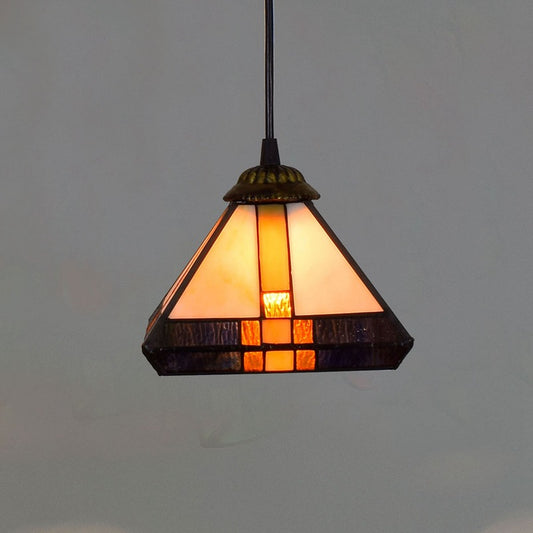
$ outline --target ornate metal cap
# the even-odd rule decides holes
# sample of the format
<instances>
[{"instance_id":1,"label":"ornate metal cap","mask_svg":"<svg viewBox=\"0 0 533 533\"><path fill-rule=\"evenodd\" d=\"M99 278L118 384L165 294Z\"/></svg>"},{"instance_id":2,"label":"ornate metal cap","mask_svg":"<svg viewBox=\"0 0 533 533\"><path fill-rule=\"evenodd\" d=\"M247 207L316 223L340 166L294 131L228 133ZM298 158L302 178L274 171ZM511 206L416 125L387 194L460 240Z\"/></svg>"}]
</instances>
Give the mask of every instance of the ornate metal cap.
<instances>
[{"instance_id":1,"label":"ornate metal cap","mask_svg":"<svg viewBox=\"0 0 533 533\"><path fill-rule=\"evenodd\" d=\"M308 200L314 200L320 197L319 193L306 182L301 172L295 168L283 165L262 165L248 169L241 174L236 185L224 196L224 200L229 202L246 203L298 202Z\"/></svg>"}]
</instances>

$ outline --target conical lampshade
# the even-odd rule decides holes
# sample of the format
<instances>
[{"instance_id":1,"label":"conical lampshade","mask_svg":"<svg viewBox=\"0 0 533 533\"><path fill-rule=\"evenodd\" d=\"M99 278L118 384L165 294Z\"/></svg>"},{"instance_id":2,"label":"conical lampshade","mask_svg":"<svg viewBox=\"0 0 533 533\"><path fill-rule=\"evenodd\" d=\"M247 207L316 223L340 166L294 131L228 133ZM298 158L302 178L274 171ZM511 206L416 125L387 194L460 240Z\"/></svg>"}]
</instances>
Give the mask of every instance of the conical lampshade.
<instances>
[{"instance_id":1,"label":"conical lampshade","mask_svg":"<svg viewBox=\"0 0 533 533\"><path fill-rule=\"evenodd\" d=\"M295 168L270 166L253 168L243 173L238 183L226 196L231 202L150 318L142 350L159 374L247 373L395 369L413 345L413 340L317 211L311 200L319 197Z\"/></svg>"}]
</instances>

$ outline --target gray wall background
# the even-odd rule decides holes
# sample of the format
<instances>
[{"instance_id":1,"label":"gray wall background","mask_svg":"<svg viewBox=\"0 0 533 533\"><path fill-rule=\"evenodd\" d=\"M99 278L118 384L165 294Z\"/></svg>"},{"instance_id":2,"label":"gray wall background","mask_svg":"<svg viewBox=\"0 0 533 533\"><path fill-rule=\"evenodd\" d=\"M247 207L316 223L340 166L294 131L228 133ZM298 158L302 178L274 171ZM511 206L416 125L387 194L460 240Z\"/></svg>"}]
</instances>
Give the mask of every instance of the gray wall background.
<instances>
[{"instance_id":1,"label":"gray wall background","mask_svg":"<svg viewBox=\"0 0 533 533\"><path fill-rule=\"evenodd\" d=\"M146 533L195 532L521 533L533 531L532 181L533 159L533 3L529 0L292 0L276 2L276 130L284 162L298 167L322 196L317 206L416 340L414 349L397 372L262 376L158 378L139 351L147 318L223 209L222 197L244 169L257 163L263 129L262 2L237 0L0 0L0 469L0 531L10 533Z\"/></svg>"}]
</instances>

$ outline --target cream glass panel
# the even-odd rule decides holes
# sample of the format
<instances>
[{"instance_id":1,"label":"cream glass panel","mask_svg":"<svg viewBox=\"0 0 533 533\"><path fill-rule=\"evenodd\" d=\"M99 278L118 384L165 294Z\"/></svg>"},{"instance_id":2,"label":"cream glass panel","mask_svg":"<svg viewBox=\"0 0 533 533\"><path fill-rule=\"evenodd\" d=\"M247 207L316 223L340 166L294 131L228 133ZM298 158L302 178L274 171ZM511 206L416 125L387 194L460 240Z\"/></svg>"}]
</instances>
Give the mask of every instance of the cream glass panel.
<instances>
[{"instance_id":1,"label":"cream glass panel","mask_svg":"<svg viewBox=\"0 0 533 533\"><path fill-rule=\"evenodd\" d=\"M258 317L260 313L257 239L255 207L251 205L241 205L236 209L216 240L168 317L173 318L239 318Z\"/></svg>"},{"instance_id":2,"label":"cream glass panel","mask_svg":"<svg viewBox=\"0 0 533 533\"><path fill-rule=\"evenodd\" d=\"M289 240L293 288L293 296L296 315L313 315L372 312L378 312L383 310L380 305L308 208L302 203L287 204Z\"/></svg>"},{"instance_id":3,"label":"cream glass panel","mask_svg":"<svg viewBox=\"0 0 533 533\"><path fill-rule=\"evenodd\" d=\"M206 237L189 262L179 276L171 288L164 297L161 312L165 309L168 303L180 285L183 280L190 270L192 266L201 252L220 223L220 222L228 210L226 209L219 218Z\"/></svg>"},{"instance_id":4,"label":"cream glass panel","mask_svg":"<svg viewBox=\"0 0 533 533\"><path fill-rule=\"evenodd\" d=\"M276 291L289 290L290 286L289 275L289 268L287 234L286 225L285 210L283 205L260 205L258 208L258 225L260 266L262 291Z\"/></svg>"}]
</instances>

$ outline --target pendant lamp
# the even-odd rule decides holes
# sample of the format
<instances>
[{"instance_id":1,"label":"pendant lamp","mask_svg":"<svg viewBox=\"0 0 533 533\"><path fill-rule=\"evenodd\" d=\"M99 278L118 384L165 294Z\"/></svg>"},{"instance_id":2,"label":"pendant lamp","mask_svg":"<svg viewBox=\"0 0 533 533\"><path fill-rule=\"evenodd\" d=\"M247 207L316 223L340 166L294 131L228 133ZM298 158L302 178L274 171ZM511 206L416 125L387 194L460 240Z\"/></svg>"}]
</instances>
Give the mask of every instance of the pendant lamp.
<instances>
[{"instance_id":1,"label":"pendant lamp","mask_svg":"<svg viewBox=\"0 0 533 533\"><path fill-rule=\"evenodd\" d=\"M260 165L244 171L235 186L223 197L229 204L185 268L150 317L141 349L159 375L264 373L396 369L412 347L413 340L311 202L320 196L305 180L299 170L281 164L273 126L273 0L265 0L265 95L266 135L262 145Z\"/></svg>"}]
</instances>

